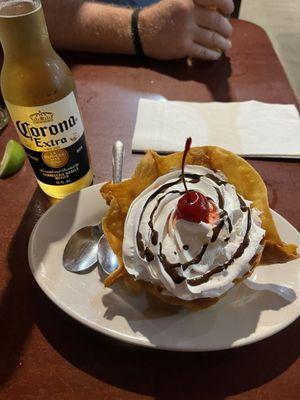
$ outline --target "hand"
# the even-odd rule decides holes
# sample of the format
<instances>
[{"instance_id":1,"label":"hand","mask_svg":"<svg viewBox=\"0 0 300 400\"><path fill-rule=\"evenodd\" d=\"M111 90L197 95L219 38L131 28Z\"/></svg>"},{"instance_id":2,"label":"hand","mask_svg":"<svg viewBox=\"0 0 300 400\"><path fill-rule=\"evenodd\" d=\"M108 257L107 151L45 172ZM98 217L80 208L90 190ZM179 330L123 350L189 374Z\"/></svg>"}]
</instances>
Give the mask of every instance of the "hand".
<instances>
[{"instance_id":1,"label":"hand","mask_svg":"<svg viewBox=\"0 0 300 400\"><path fill-rule=\"evenodd\" d=\"M147 56L158 59L175 59L187 57L209 60L217 60L221 55L221 51L226 51L232 47L229 38L232 32L232 27L228 19L221 14L231 14L235 8L232 0L161 0L160 2L141 11L139 17L139 31L144 52Z\"/></svg>"}]
</instances>

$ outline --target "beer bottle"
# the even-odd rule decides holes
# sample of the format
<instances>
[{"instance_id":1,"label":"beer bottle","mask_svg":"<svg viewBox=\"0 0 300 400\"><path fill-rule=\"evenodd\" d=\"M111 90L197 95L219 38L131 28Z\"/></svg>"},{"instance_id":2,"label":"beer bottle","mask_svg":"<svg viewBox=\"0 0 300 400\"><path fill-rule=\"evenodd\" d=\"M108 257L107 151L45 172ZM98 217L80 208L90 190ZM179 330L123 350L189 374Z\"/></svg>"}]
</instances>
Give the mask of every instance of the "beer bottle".
<instances>
[{"instance_id":1,"label":"beer bottle","mask_svg":"<svg viewBox=\"0 0 300 400\"><path fill-rule=\"evenodd\" d=\"M53 49L50 43L40 0L0 0L0 37L4 53L4 61L1 76L1 89L7 107L36 176L37 181L42 190L51 197L62 198L71 193L91 184L92 179L81 116L76 100L74 83L70 70Z\"/></svg>"}]
</instances>

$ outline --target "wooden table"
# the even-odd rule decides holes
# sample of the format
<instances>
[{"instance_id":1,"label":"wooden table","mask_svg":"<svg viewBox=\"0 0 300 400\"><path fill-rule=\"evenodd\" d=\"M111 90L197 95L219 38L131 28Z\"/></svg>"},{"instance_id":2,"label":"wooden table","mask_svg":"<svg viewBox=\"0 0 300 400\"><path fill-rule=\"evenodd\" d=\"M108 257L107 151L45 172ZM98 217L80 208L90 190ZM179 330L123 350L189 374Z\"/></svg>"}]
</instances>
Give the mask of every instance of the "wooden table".
<instances>
[{"instance_id":1,"label":"wooden table","mask_svg":"<svg viewBox=\"0 0 300 400\"><path fill-rule=\"evenodd\" d=\"M124 344L92 331L73 320L56 307L41 291L31 275L27 259L28 239L33 226L49 205L49 201L37 188L30 166L27 161L25 167L13 177L0 183L0 215L1 237L0 268L0 394L1 400L72 399L238 399L298 399L300 390L300 342L299 337L300 319L283 331L264 341L238 349L209 353L179 353L145 349ZM138 102L141 96L154 99L165 98L172 100L200 101L240 101L252 99L274 103L297 103L268 38L259 27L243 21L236 21L232 49L228 57L214 63L196 63L190 68L183 62L162 62L148 61L141 64L133 58L76 54L63 55L74 72L83 113L96 183L109 179L111 174L110 147L117 138L123 140L126 146L126 163L124 175L129 175L140 156L130 154L130 148ZM269 190L271 207L288 219L296 228L300 229L300 162L271 160L251 160L264 178ZM1 153L8 139L17 137L10 124L0 136Z\"/></svg>"}]
</instances>

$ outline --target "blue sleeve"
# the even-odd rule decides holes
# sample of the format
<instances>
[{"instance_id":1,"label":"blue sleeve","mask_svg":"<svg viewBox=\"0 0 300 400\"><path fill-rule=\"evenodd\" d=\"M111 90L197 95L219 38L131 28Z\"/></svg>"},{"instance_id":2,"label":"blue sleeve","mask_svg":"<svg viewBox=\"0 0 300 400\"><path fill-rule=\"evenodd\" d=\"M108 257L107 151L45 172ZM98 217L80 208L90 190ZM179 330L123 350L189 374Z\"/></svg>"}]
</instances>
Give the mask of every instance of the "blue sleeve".
<instances>
[{"instance_id":1,"label":"blue sleeve","mask_svg":"<svg viewBox=\"0 0 300 400\"><path fill-rule=\"evenodd\" d=\"M158 0L101 0L98 2L104 3L111 4L133 8L142 8L156 3L160 1Z\"/></svg>"}]
</instances>

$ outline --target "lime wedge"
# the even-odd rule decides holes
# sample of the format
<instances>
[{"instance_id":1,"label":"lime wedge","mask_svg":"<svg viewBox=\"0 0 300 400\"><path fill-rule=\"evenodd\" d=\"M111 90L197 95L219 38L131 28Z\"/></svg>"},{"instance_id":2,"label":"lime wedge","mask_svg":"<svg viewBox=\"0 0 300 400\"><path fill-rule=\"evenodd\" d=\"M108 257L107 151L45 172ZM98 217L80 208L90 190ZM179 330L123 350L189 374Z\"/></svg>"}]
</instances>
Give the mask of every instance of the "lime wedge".
<instances>
[{"instance_id":1,"label":"lime wedge","mask_svg":"<svg viewBox=\"0 0 300 400\"><path fill-rule=\"evenodd\" d=\"M25 160L25 152L23 148L17 141L13 140L9 140L6 146L5 150L4 155L0 164L0 178L6 178L12 175L18 171L23 165Z\"/></svg>"}]
</instances>

